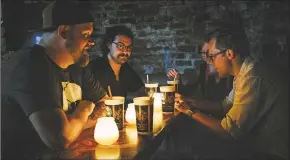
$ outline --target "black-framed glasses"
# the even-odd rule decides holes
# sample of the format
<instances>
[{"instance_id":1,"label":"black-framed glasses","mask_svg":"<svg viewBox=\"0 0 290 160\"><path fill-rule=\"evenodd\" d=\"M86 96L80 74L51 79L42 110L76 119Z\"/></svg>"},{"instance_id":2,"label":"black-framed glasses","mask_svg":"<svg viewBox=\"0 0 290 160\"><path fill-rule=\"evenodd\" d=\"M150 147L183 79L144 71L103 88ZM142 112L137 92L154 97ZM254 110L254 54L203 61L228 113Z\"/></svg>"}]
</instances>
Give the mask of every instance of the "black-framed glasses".
<instances>
[{"instance_id":1,"label":"black-framed glasses","mask_svg":"<svg viewBox=\"0 0 290 160\"><path fill-rule=\"evenodd\" d=\"M203 54L207 63L212 64L216 56L223 53L227 51L227 49L226 49L224 50L223 50L219 52L214 54L215 55L210 55L208 50L205 52L201 52L202 56Z\"/></svg>"},{"instance_id":2,"label":"black-framed glasses","mask_svg":"<svg viewBox=\"0 0 290 160\"><path fill-rule=\"evenodd\" d=\"M114 43L119 50L123 51L127 50L128 51L132 51L133 46L131 45L127 46L124 44L120 42L111 42Z\"/></svg>"}]
</instances>

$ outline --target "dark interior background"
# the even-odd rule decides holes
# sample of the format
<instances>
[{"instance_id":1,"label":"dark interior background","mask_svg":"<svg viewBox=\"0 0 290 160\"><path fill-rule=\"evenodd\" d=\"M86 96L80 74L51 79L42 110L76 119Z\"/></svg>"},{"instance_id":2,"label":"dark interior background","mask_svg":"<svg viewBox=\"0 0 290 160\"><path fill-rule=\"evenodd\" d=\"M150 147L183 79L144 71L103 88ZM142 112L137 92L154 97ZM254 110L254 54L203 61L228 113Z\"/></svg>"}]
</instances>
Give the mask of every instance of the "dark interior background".
<instances>
[{"instance_id":1,"label":"dark interior background","mask_svg":"<svg viewBox=\"0 0 290 160\"><path fill-rule=\"evenodd\" d=\"M288 1L215 1L183 0L154 0L149 1L133 0L88 0L80 2L91 11L95 19L95 30L93 36L97 44L94 48L90 49L89 53L94 57L100 55L99 45L100 41L100 37L104 32L106 27L118 24L122 24L126 25L132 29L135 35L135 41L133 54L129 62L140 75L145 78L144 73L165 76L165 72L174 67L178 69L181 73L188 70L192 70L201 59L198 54L204 33L208 32L213 29L219 20L224 20L228 15L228 11L235 11L243 21L242 27L245 28L251 47L251 54L257 58L262 58L266 60L271 64L280 66L284 69L288 69L289 33L289 5ZM52 0L2 0L1 5L2 10L1 25L1 64L4 65L7 59L11 58L17 49L32 43L31 34L27 34L27 30L39 28L42 24L41 10Z\"/></svg>"}]
</instances>

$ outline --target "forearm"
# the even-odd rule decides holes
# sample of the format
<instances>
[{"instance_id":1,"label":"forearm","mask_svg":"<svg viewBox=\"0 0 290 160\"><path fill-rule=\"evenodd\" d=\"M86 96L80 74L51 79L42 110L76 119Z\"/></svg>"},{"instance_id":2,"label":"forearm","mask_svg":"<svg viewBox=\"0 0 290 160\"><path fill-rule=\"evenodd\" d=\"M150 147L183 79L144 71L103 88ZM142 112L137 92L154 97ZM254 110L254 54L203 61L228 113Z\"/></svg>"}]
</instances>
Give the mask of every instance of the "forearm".
<instances>
[{"instance_id":1,"label":"forearm","mask_svg":"<svg viewBox=\"0 0 290 160\"><path fill-rule=\"evenodd\" d=\"M95 126L97 121L97 119L93 119L89 118L85 124L84 127L84 129L87 129Z\"/></svg>"},{"instance_id":2,"label":"forearm","mask_svg":"<svg viewBox=\"0 0 290 160\"><path fill-rule=\"evenodd\" d=\"M106 111L105 106L103 102L99 102L101 103L97 103L93 111L89 117L84 127L84 129L90 128L95 126L98 119L98 118L106 116Z\"/></svg>"},{"instance_id":3,"label":"forearm","mask_svg":"<svg viewBox=\"0 0 290 160\"><path fill-rule=\"evenodd\" d=\"M66 140L68 144L66 145L69 145L78 138L78 137L84 128L88 120L89 113L85 112L75 112L71 115L66 116L68 117L67 120L68 120L66 126L63 131L64 132L63 135Z\"/></svg>"},{"instance_id":4,"label":"forearm","mask_svg":"<svg viewBox=\"0 0 290 160\"><path fill-rule=\"evenodd\" d=\"M194 119L206 126L208 127L217 133L224 137L229 137L230 135L226 130L225 131L221 125L221 121L213 117L208 115L201 112L197 112L193 114L192 117Z\"/></svg>"},{"instance_id":5,"label":"forearm","mask_svg":"<svg viewBox=\"0 0 290 160\"><path fill-rule=\"evenodd\" d=\"M224 112L221 102L214 102L206 100L201 100L203 101L196 101L195 104L191 105L191 106L196 108L205 112L212 113L216 113L216 112L220 113L224 113ZM190 102L189 103L190 105Z\"/></svg>"}]
</instances>

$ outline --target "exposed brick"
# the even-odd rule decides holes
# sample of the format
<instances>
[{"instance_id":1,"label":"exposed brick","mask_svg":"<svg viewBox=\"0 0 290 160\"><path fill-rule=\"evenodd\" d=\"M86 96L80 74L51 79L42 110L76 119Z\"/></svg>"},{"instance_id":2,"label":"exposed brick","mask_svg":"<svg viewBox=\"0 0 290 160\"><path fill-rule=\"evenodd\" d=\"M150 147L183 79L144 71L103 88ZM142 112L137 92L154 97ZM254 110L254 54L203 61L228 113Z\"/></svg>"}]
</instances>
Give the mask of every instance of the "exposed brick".
<instances>
[{"instance_id":1,"label":"exposed brick","mask_svg":"<svg viewBox=\"0 0 290 160\"><path fill-rule=\"evenodd\" d=\"M171 53L170 58L172 59L176 59L177 57L177 53Z\"/></svg>"},{"instance_id":2,"label":"exposed brick","mask_svg":"<svg viewBox=\"0 0 290 160\"><path fill-rule=\"evenodd\" d=\"M193 33L192 29L182 29L180 30L176 30L176 34L179 35L193 35Z\"/></svg>"},{"instance_id":3,"label":"exposed brick","mask_svg":"<svg viewBox=\"0 0 290 160\"><path fill-rule=\"evenodd\" d=\"M133 48L133 52L144 53L148 53L151 49L150 48L140 47L138 46Z\"/></svg>"},{"instance_id":4,"label":"exposed brick","mask_svg":"<svg viewBox=\"0 0 290 160\"><path fill-rule=\"evenodd\" d=\"M123 4L119 6L119 9L122 10L128 10L136 8L138 8L138 4Z\"/></svg>"},{"instance_id":5,"label":"exposed brick","mask_svg":"<svg viewBox=\"0 0 290 160\"><path fill-rule=\"evenodd\" d=\"M116 18L117 17L117 13L114 11L109 11L111 12L107 12L107 16L109 17Z\"/></svg>"},{"instance_id":6,"label":"exposed brick","mask_svg":"<svg viewBox=\"0 0 290 160\"><path fill-rule=\"evenodd\" d=\"M137 16L140 15L144 15L142 16L147 15L154 15L154 16L158 14L159 12L159 6L157 5L148 4L144 4L142 5L138 5L140 6L137 10L137 7L134 12L136 16L137 14Z\"/></svg>"},{"instance_id":7,"label":"exposed brick","mask_svg":"<svg viewBox=\"0 0 290 160\"><path fill-rule=\"evenodd\" d=\"M185 54L184 53L181 53L177 54L176 60L177 59L184 59L185 58Z\"/></svg>"},{"instance_id":8,"label":"exposed brick","mask_svg":"<svg viewBox=\"0 0 290 160\"><path fill-rule=\"evenodd\" d=\"M181 66L191 66L192 65L192 61L186 60L177 60L176 63L176 65Z\"/></svg>"},{"instance_id":9,"label":"exposed brick","mask_svg":"<svg viewBox=\"0 0 290 160\"><path fill-rule=\"evenodd\" d=\"M135 38L134 41L134 47L144 47L145 48L147 44L147 40Z\"/></svg>"},{"instance_id":10,"label":"exposed brick","mask_svg":"<svg viewBox=\"0 0 290 160\"><path fill-rule=\"evenodd\" d=\"M195 47L191 45L183 45L181 46L177 46L177 49L182 52L191 52L195 51Z\"/></svg>"},{"instance_id":11,"label":"exposed brick","mask_svg":"<svg viewBox=\"0 0 290 160\"><path fill-rule=\"evenodd\" d=\"M116 18L112 19L110 19L109 22L109 24L118 24L119 22L120 21Z\"/></svg>"},{"instance_id":12,"label":"exposed brick","mask_svg":"<svg viewBox=\"0 0 290 160\"><path fill-rule=\"evenodd\" d=\"M139 37L144 37L148 34L144 31L140 31L138 34Z\"/></svg>"},{"instance_id":13,"label":"exposed brick","mask_svg":"<svg viewBox=\"0 0 290 160\"><path fill-rule=\"evenodd\" d=\"M144 25L137 22L136 26L135 24L136 30L140 30L144 28Z\"/></svg>"},{"instance_id":14,"label":"exposed brick","mask_svg":"<svg viewBox=\"0 0 290 160\"><path fill-rule=\"evenodd\" d=\"M148 22L146 23L151 23L155 21L154 17L152 16L144 16L143 19L145 23Z\"/></svg>"},{"instance_id":15,"label":"exposed brick","mask_svg":"<svg viewBox=\"0 0 290 160\"><path fill-rule=\"evenodd\" d=\"M150 49L152 52L157 51L159 51L163 49L163 47L151 47Z\"/></svg>"},{"instance_id":16,"label":"exposed brick","mask_svg":"<svg viewBox=\"0 0 290 160\"><path fill-rule=\"evenodd\" d=\"M130 10L123 11L122 9L122 11L118 11L117 14L118 17L130 17L134 16L134 12L133 12Z\"/></svg>"},{"instance_id":17,"label":"exposed brick","mask_svg":"<svg viewBox=\"0 0 290 160\"><path fill-rule=\"evenodd\" d=\"M191 54L191 59L198 59L202 57L198 54Z\"/></svg>"},{"instance_id":18,"label":"exposed brick","mask_svg":"<svg viewBox=\"0 0 290 160\"><path fill-rule=\"evenodd\" d=\"M187 6L179 6L177 7L170 7L167 12L169 13L167 14L171 16L182 17L189 17L189 15L194 15L194 10L189 9Z\"/></svg>"},{"instance_id":19,"label":"exposed brick","mask_svg":"<svg viewBox=\"0 0 290 160\"><path fill-rule=\"evenodd\" d=\"M153 28L157 30L161 29L165 29L167 26L167 24L153 24L152 27Z\"/></svg>"},{"instance_id":20,"label":"exposed brick","mask_svg":"<svg viewBox=\"0 0 290 160\"><path fill-rule=\"evenodd\" d=\"M136 24L136 18L120 18L120 23L129 23Z\"/></svg>"},{"instance_id":21,"label":"exposed brick","mask_svg":"<svg viewBox=\"0 0 290 160\"><path fill-rule=\"evenodd\" d=\"M113 6L104 6L104 9L107 11L114 11L115 9L115 7Z\"/></svg>"},{"instance_id":22,"label":"exposed brick","mask_svg":"<svg viewBox=\"0 0 290 160\"><path fill-rule=\"evenodd\" d=\"M171 22L170 27L174 29L185 28L186 27L186 23L172 23Z\"/></svg>"},{"instance_id":23,"label":"exposed brick","mask_svg":"<svg viewBox=\"0 0 290 160\"><path fill-rule=\"evenodd\" d=\"M173 20L173 16L156 16L155 18L155 22L159 22L157 23L164 22L172 22Z\"/></svg>"},{"instance_id":24,"label":"exposed brick","mask_svg":"<svg viewBox=\"0 0 290 160\"><path fill-rule=\"evenodd\" d=\"M130 59L134 65L134 68L143 75L144 71L144 65L150 65L154 67L154 72L163 72L167 69L163 69L164 57L164 46L169 46L169 66L178 59L183 61L177 62L176 67L181 70L192 67L189 61L195 59L200 59L199 55L194 52L200 50L195 48L195 44L201 43L203 38L204 34L215 29L219 25L219 21L225 18L224 10L225 10L224 2L214 1L178 0L137 1L133 0L120 1L114 0L99 0L97 1L81 1L83 6L89 5L90 11L95 19L94 30L92 37L96 43L95 47L89 50L90 54L95 56L100 54L99 44L105 27L112 26L119 24L123 24L131 28L135 35L135 46L132 57ZM289 30L289 5L283 2L277 1L233 1L229 8L239 12L243 20L244 24L250 44L251 52L253 56L259 57L264 50L271 45L263 45L268 38L274 41L266 43L278 43L280 47L276 50L279 50L284 46L285 41L281 36L287 35ZM9 52L5 50L5 40L2 35L1 51L2 57ZM44 2L40 8L43 8L48 3L44 0L39 0L39 2ZM208 27L206 24L210 24Z\"/></svg>"},{"instance_id":25,"label":"exposed brick","mask_svg":"<svg viewBox=\"0 0 290 160\"><path fill-rule=\"evenodd\" d=\"M182 5L186 4L184 0L167 0L167 5L172 6L178 5Z\"/></svg>"}]
</instances>

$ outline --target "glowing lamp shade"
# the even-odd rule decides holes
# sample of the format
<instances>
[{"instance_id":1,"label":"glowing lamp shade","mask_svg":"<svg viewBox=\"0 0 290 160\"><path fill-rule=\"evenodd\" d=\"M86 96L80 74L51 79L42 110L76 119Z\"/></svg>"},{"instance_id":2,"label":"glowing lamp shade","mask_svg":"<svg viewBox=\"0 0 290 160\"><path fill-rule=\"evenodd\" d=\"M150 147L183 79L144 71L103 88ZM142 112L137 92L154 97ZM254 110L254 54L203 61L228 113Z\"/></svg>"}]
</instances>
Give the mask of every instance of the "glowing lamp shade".
<instances>
[{"instance_id":1,"label":"glowing lamp shade","mask_svg":"<svg viewBox=\"0 0 290 160\"><path fill-rule=\"evenodd\" d=\"M162 113L162 99L161 101L162 94L160 93L155 92L153 95L154 99L154 106L153 123L153 132L155 133L159 131L161 129L162 129L163 114Z\"/></svg>"},{"instance_id":2,"label":"glowing lamp shade","mask_svg":"<svg viewBox=\"0 0 290 160\"><path fill-rule=\"evenodd\" d=\"M119 131L115 122L114 118L112 117L101 117L103 118L99 118L96 124L96 126L94 132L94 138L96 142L102 145L110 145L114 143L118 140L119 136Z\"/></svg>"},{"instance_id":3,"label":"glowing lamp shade","mask_svg":"<svg viewBox=\"0 0 290 160\"><path fill-rule=\"evenodd\" d=\"M128 108L127 108L125 117L126 121L130 124L136 124L136 116L134 103L129 103L128 106Z\"/></svg>"}]
</instances>

